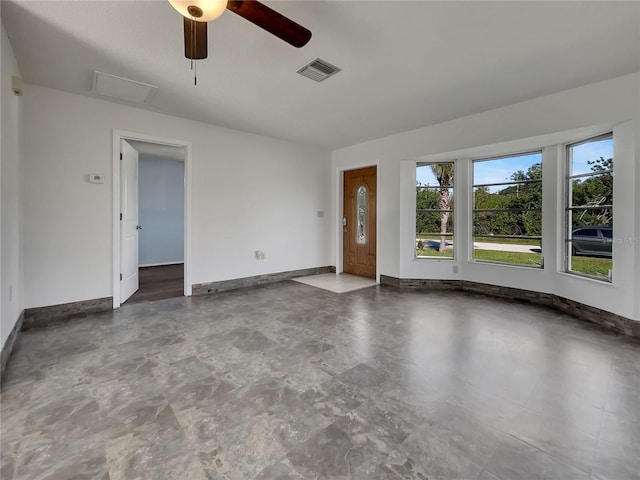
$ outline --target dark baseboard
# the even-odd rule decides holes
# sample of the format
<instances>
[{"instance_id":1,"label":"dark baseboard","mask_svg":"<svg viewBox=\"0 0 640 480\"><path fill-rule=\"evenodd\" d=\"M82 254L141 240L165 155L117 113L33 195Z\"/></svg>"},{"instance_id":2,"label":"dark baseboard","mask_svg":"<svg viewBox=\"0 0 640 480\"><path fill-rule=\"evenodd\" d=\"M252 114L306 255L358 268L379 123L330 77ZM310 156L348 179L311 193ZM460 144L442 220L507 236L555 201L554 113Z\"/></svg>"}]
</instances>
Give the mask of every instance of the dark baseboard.
<instances>
[{"instance_id":1,"label":"dark baseboard","mask_svg":"<svg viewBox=\"0 0 640 480\"><path fill-rule=\"evenodd\" d=\"M26 309L24 315L23 330L45 325L56 321L87 316L88 314L108 311L113 309L113 297L104 297L102 298L94 299L49 306Z\"/></svg>"},{"instance_id":2,"label":"dark baseboard","mask_svg":"<svg viewBox=\"0 0 640 480\"><path fill-rule=\"evenodd\" d=\"M4 375L8 362L14 346L17 339L18 334L22 327L25 316L25 311L23 310L19 316L7 339L2 347L0 355L0 378L4 377Z\"/></svg>"},{"instance_id":3,"label":"dark baseboard","mask_svg":"<svg viewBox=\"0 0 640 480\"><path fill-rule=\"evenodd\" d=\"M192 285L192 295L204 295L217 293L242 288L251 287L292 279L298 277L314 275L325 273L335 273L335 267L327 266L288 271L234 279Z\"/></svg>"},{"instance_id":4,"label":"dark baseboard","mask_svg":"<svg viewBox=\"0 0 640 480\"><path fill-rule=\"evenodd\" d=\"M516 300L553 307L553 295L544 293L509 287L505 287L477 282L465 281L461 281L461 290L467 292L471 292L509 300Z\"/></svg>"},{"instance_id":5,"label":"dark baseboard","mask_svg":"<svg viewBox=\"0 0 640 480\"><path fill-rule=\"evenodd\" d=\"M442 280L420 279L402 279L381 275L380 278L380 283L384 285L390 285L405 289L424 290L461 290L461 281L457 280Z\"/></svg>"},{"instance_id":6,"label":"dark baseboard","mask_svg":"<svg viewBox=\"0 0 640 480\"><path fill-rule=\"evenodd\" d=\"M461 280L413 279L403 279L381 275L380 283L402 289L425 290L451 290L475 293L510 300L522 301L550 307L571 314L579 319L594 323L627 336L640 338L640 321L635 321L626 317L556 295L515 288Z\"/></svg>"},{"instance_id":7,"label":"dark baseboard","mask_svg":"<svg viewBox=\"0 0 640 480\"><path fill-rule=\"evenodd\" d=\"M21 325L23 330L41 326L57 321L88 316L88 314L113 310L113 297L104 297L102 298L94 299L49 306L25 309ZM194 284L192 288L192 295L203 295L241 288L249 287L281 281L298 277L324 273L335 272L335 267L325 266L256 276L202 284Z\"/></svg>"},{"instance_id":8,"label":"dark baseboard","mask_svg":"<svg viewBox=\"0 0 640 480\"><path fill-rule=\"evenodd\" d=\"M640 338L640 321L635 321L626 317L594 307L590 306L560 296L552 295L552 307L575 316L579 318L632 337Z\"/></svg>"}]
</instances>

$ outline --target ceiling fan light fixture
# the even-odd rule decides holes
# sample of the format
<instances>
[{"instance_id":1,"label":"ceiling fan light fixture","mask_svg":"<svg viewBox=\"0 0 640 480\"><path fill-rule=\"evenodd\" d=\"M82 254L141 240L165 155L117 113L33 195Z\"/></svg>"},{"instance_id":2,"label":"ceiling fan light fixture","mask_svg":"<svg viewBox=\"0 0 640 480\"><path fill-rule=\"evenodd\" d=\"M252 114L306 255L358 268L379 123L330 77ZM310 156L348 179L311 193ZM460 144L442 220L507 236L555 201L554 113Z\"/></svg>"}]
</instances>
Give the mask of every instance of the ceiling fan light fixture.
<instances>
[{"instance_id":1,"label":"ceiling fan light fixture","mask_svg":"<svg viewBox=\"0 0 640 480\"><path fill-rule=\"evenodd\" d=\"M187 18L202 22L208 22L219 18L225 10L227 6L227 0L168 0L171 5L182 15Z\"/></svg>"}]
</instances>

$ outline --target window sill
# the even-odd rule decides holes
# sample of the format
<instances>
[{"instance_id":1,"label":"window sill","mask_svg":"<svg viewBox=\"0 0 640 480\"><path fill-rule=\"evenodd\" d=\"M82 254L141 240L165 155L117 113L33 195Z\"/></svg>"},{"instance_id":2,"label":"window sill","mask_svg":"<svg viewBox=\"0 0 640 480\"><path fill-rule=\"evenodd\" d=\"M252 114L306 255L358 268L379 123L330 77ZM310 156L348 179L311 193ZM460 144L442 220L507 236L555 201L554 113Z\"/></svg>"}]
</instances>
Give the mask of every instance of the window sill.
<instances>
[{"instance_id":1,"label":"window sill","mask_svg":"<svg viewBox=\"0 0 640 480\"><path fill-rule=\"evenodd\" d=\"M557 273L564 276L571 278L575 278L596 283L600 285L608 285L612 286L613 284L612 280L608 278L597 277L584 274L577 273L564 271L558 271Z\"/></svg>"},{"instance_id":2,"label":"window sill","mask_svg":"<svg viewBox=\"0 0 640 480\"><path fill-rule=\"evenodd\" d=\"M422 260L431 261L449 261L456 260L456 258L454 257L439 257L435 256L431 257L427 256L414 256L414 261L424 261Z\"/></svg>"},{"instance_id":3,"label":"window sill","mask_svg":"<svg viewBox=\"0 0 640 480\"><path fill-rule=\"evenodd\" d=\"M541 265L532 265L512 264L496 262L477 260L472 259L468 262L472 264L482 265L486 265L504 267L525 269L527 270L544 271L544 267Z\"/></svg>"}]
</instances>

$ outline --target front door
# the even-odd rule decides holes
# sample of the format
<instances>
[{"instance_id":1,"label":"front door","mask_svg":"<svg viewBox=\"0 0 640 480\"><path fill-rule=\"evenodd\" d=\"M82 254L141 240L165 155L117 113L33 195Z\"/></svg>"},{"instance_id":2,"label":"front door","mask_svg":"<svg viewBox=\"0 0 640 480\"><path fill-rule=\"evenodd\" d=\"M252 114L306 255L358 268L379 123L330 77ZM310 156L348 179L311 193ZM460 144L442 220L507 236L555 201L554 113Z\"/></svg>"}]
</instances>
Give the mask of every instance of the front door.
<instances>
[{"instance_id":1,"label":"front door","mask_svg":"<svg viewBox=\"0 0 640 480\"><path fill-rule=\"evenodd\" d=\"M376 172L376 166L356 170L344 171L343 254L343 272L368 277L375 278L376 274L376 189L377 185Z\"/></svg>"},{"instance_id":2,"label":"front door","mask_svg":"<svg viewBox=\"0 0 640 480\"><path fill-rule=\"evenodd\" d=\"M120 219L121 243L121 265L120 300L123 304L130 296L138 290L139 286L138 241L138 231L141 227L138 223L138 153L128 142L121 140L121 215Z\"/></svg>"}]
</instances>

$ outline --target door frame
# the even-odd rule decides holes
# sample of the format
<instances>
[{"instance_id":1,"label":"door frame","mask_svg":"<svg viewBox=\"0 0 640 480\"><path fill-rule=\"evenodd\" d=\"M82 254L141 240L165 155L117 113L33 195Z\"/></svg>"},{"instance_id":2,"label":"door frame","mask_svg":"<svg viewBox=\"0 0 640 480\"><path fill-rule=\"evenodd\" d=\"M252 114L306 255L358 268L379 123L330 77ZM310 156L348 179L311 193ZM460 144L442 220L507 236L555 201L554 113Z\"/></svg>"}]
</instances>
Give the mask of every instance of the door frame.
<instances>
[{"instance_id":1,"label":"door frame","mask_svg":"<svg viewBox=\"0 0 640 480\"><path fill-rule=\"evenodd\" d=\"M154 136L139 133L112 129L112 167L113 189L112 196L113 204L112 217L112 230L113 234L112 241L112 282L113 308L117 310L121 305L120 276L120 258L121 254L120 237L120 221L119 217L120 209L121 184L120 173L120 145L122 140L131 140L185 148L184 171L184 225L183 229L184 241L184 296L192 296L191 269L191 213L192 207L191 202L192 172L192 143L186 141Z\"/></svg>"},{"instance_id":2,"label":"door frame","mask_svg":"<svg viewBox=\"0 0 640 480\"><path fill-rule=\"evenodd\" d=\"M344 208L344 172L347 171L370 167L376 167L376 270L375 279L376 283L380 283L380 265L379 261L380 257L379 253L381 249L379 212L380 204L380 161L358 163L353 165L337 167L335 173L335 182L337 195L336 202L336 206L334 211L336 222L335 240L336 252L336 274L342 273L344 268L343 261L343 221L342 223Z\"/></svg>"}]
</instances>

